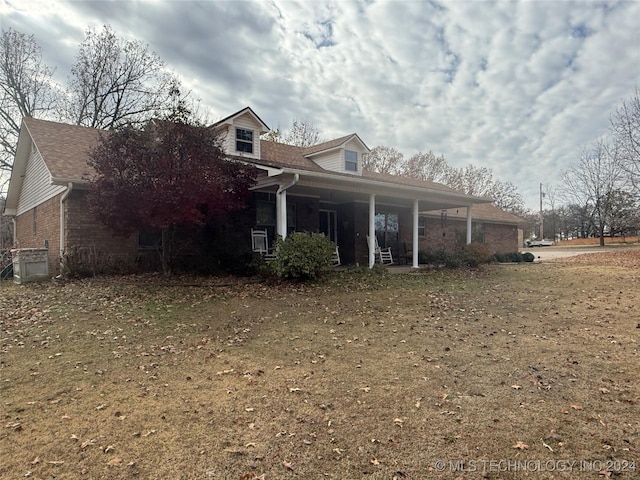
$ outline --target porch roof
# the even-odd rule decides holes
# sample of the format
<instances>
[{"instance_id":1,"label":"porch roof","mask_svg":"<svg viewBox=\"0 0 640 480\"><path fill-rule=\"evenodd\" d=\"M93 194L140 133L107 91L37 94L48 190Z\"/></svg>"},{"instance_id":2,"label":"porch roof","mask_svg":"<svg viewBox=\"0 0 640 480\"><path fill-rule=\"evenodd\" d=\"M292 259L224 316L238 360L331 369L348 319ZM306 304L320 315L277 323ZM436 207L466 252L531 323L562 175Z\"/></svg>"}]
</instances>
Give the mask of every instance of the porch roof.
<instances>
[{"instance_id":1,"label":"porch roof","mask_svg":"<svg viewBox=\"0 0 640 480\"><path fill-rule=\"evenodd\" d=\"M269 171L259 176L255 190L275 191L281 183L289 183L297 173L299 180L290 190L290 194L316 197L325 202L339 203L368 201L369 194L376 194L376 203L397 204L408 207L415 199L420 202L419 209L425 211L447 208L465 207L483 203L491 203L493 199L467 195L442 184L394 175L372 172L364 170L361 175L330 171L322 168L307 156L309 149L275 142L261 140L261 160L250 160L257 166L269 167ZM324 144L332 148L343 143L353 136L351 135Z\"/></svg>"}]
</instances>

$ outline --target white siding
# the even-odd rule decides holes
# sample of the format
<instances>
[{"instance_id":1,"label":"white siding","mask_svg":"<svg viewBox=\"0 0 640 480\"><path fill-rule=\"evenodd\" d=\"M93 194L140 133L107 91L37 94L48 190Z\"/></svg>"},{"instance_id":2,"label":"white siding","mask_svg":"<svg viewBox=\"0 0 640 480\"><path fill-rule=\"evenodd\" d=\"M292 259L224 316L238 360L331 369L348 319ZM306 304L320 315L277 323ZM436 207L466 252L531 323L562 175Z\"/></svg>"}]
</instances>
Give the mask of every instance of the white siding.
<instances>
[{"instance_id":1,"label":"white siding","mask_svg":"<svg viewBox=\"0 0 640 480\"><path fill-rule=\"evenodd\" d=\"M17 214L19 215L29 210L64 191L66 187L53 185L51 183L51 175L42 158L40 152L33 148L31 154L27 162L22 188L17 207Z\"/></svg>"},{"instance_id":2,"label":"white siding","mask_svg":"<svg viewBox=\"0 0 640 480\"><path fill-rule=\"evenodd\" d=\"M319 166L325 169L330 171L341 172L345 172L344 165L344 154L342 149L337 149L326 153L321 154L311 157Z\"/></svg>"},{"instance_id":3,"label":"white siding","mask_svg":"<svg viewBox=\"0 0 640 480\"><path fill-rule=\"evenodd\" d=\"M261 125L255 121L253 117L247 113L238 117L233 120L233 128L230 129L230 132L227 145L231 154L240 154L247 157L254 158L260 158L260 135ZM236 128L239 128L253 131L253 153L241 152L236 152Z\"/></svg>"},{"instance_id":4,"label":"white siding","mask_svg":"<svg viewBox=\"0 0 640 480\"><path fill-rule=\"evenodd\" d=\"M332 171L351 174L360 176L362 173L362 162L363 150L360 143L355 140L351 140L342 146L345 148L337 149L327 153L311 157L318 165L327 170ZM356 172L345 169L345 150L350 150L358 153L358 169Z\"/></svg>"}]
</instances>

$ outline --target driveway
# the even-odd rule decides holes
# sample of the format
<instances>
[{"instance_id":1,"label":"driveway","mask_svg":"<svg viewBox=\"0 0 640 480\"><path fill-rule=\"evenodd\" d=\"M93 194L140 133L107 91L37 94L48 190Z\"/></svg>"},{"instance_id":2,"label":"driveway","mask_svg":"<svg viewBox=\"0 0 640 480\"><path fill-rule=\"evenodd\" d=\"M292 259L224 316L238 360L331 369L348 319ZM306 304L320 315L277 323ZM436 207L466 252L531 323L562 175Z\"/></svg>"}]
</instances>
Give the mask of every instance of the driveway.
<instances>
[{"instance_id":1,"label":"driveway","mask_svg":"<svg viewBox=\"0 0 640 480\"><path fill-rule=\"evenodd\" d=\"M625 247L613 246L597 247L599 246L577 246L565 247L552 246L548 247L521 248L520 253L529 252L536 256L536 261L544 262L545 261L560 258L570 257L585 254L629 250L640 249L640 246Z\"/></svg>"}]
</instances>

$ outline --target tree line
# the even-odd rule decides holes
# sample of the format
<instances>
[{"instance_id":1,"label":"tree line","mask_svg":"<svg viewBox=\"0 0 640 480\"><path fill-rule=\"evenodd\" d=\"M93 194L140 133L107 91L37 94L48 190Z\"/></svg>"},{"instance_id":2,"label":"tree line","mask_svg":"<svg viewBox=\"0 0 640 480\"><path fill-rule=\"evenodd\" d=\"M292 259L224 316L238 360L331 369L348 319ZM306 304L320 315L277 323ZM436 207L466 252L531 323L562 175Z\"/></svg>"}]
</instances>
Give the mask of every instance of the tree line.
<instances>
[{"instance_id":1,"label":"tree line","mask_svg":"<svg viewBox=\"0 0 640 480\"><path fill-rule=\"evenodd\" d=\"M95 128L110 129L129 124L140 125L155 117L162 116L175 109L176 105L189 100L189 93L182 92L180 78L168 70L166 64L143 41L119 39L110 26L106 25L101 30L87 29L69 73L66 86L60 84L54 80L55 69L43 63L41 48L33 35L27 35L10 28L1 30L0 41L0 172L10 172L16 152L17 140L23 117L42 118Z\"/></svg>"}]
</instances>

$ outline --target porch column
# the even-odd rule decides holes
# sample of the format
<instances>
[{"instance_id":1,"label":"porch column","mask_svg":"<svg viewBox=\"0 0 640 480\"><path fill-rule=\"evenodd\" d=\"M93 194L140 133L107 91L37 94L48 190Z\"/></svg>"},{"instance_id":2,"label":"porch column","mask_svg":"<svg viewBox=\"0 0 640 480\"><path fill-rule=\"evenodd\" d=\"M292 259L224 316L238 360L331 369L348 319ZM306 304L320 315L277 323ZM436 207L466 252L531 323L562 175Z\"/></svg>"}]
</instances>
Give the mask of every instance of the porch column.
<instances>
[{"instance_id":1,"label":"porch column","mask_svg":"<svg viewBox=\"0 0 640 480\"><path fill-rule=\"evenodd\" d=\"M419 224L419 202L416 198L413 203L413 217L412 240L412 268L419 268L419 243L418 245L419 238L418 234Z\"/></svg>"},{"instance_id":2,"label":"porch column","mask_svg":"<svg viewBox=\"0 0 640 480\"><path fill-rule=\"evenodd\" d=\"M369 258L369 268L373 268L375 261L375 194L370 194L369 201L369 232L368 236Z\"/></svg>"},{"instance_id":3,"label":"porch column","mask_svg":"<svg viewBox=\"0 0 640 480\"><path fill-rule=\"evenodd\" d=\"M286 190L281 190L276 195L276 230L278 235L283 239L285 239L287 235L287 194Z\"/></svg>"},{"instance_id":4,"label":"porch column","mask_svg":"<svg viewBox=\"0 0 640 480\"><path fill-rule=\"evenodd\" d=\"M467 208L466 227L466 244L470 244L472 240L472 218L471 216L472 206L468 206Z\"/></svg>"}]
</instances>

